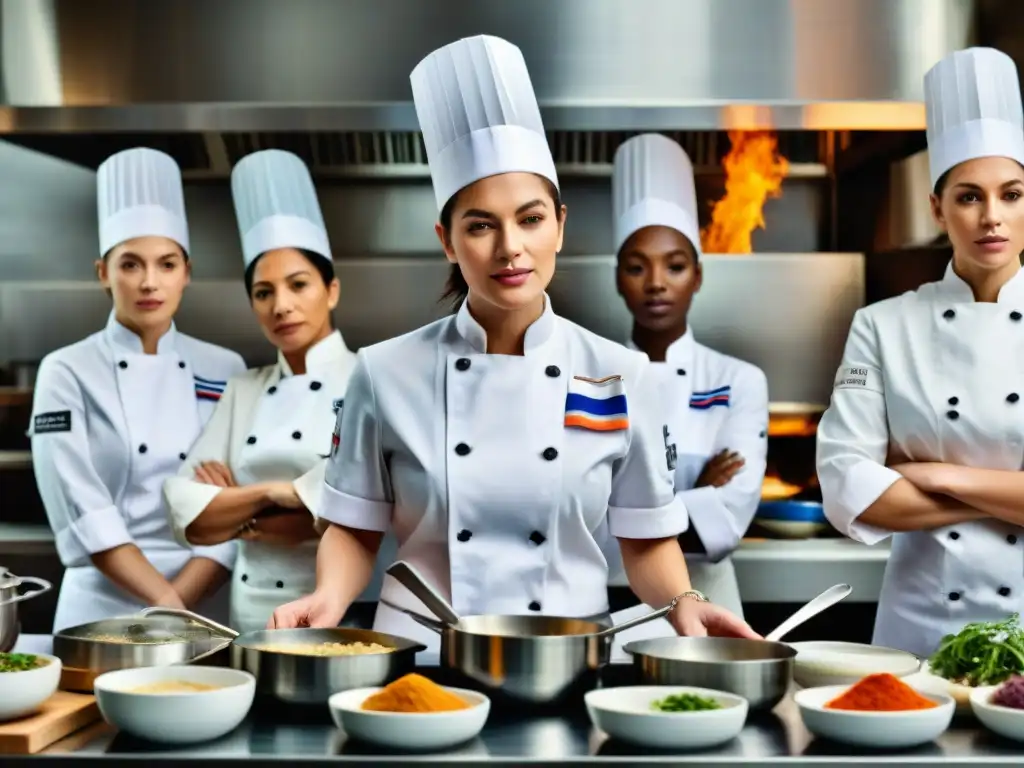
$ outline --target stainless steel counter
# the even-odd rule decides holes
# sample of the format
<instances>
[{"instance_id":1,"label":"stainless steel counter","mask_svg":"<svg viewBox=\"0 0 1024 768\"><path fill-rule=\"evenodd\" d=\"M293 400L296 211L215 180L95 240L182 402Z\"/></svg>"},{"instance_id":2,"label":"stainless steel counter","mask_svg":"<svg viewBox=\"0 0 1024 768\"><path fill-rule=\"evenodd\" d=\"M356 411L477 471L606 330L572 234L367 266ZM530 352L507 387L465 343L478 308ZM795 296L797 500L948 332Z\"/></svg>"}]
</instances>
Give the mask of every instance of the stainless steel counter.
<instances>
[{"instance_id":1,"label":"stainless steel counter","mask_svg":"<svg viewBox=\"0 0 1024 768\"><path fill-rule=\"evenodd\" d=\"M4 768L39 768L43 765L108 758L124 763L157 763L162 766L201 761L210 765L243 759L257 764L286 761L301 767L341 762L352 766L411 763L421 766L445 766L454 761L466 765L514 764L557 765L568 763L607 763L642 766L726 764L765 765L793 761L802 766L822 766L835 764L925 766L941 765L1021 764L1021 746L980 730L972 720L959 721L936 742L916 749L891 753L871 753L810 737L791 701L787 699L771 714L751 718L740 737L715 749L683 754L655 752L616 742L592 728L581 705L570 713L513 716L496 708L480 738L453 750L434 754L399 754L348 740L343 732L333 726L326 711L257 709L235 732L213 743L181 749L170 749L115 733L105 724L66 740L31 760L4 756Z\"/></svg>"}]
</instances>

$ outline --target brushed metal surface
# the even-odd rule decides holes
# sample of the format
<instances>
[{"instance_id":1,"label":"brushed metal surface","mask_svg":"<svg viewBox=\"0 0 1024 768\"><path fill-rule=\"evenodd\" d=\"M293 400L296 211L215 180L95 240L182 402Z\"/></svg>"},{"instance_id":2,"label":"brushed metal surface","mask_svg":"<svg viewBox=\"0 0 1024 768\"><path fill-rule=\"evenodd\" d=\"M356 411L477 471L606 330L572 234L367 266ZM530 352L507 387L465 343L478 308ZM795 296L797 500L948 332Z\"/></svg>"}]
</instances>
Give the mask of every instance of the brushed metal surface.
<instances>
[{"instance_id":1,"label":"brushed metal surface","mask_svg":"<svg viewBox=\"0 0 1024 768\"><path fill-rule=\"evenodd\" d=\"M522 47L541 102L560 111L545 114L549 130L581 125L587 128L730 127L761 125L850 128L864 121L878 127L922 127L921 82L924 71L946 52L972 42L973 0L558 0L526 0L513 4L497 0L334 0L217 0L7 0L1 5L3 102L16 108L3 114L3 129L98 130L100 124L124 130L199 130L344 129L415 130L407 74L429 51L460 37L484 33L501 35ZM77 108L64 114L33 111L47 105ZM153 66L153 51L174 62L174 66ZM141 113L119 107L147 104Z\"/></svg>"},{"instance_id":2,"label":"brushed metal surface","mask_svg":"<svg viewBox=\"0 0 1024 768\"><path fill-rule=\"evenodd\" d=\"M770 710L784 698L792 680L793 660L798 653L785 643L729 638L665 637L629 642L624 647L625 652L633 655L634 670L643 684L689 686L726 691L746 698L753 710Z\"/></svg>"}]
</instances>

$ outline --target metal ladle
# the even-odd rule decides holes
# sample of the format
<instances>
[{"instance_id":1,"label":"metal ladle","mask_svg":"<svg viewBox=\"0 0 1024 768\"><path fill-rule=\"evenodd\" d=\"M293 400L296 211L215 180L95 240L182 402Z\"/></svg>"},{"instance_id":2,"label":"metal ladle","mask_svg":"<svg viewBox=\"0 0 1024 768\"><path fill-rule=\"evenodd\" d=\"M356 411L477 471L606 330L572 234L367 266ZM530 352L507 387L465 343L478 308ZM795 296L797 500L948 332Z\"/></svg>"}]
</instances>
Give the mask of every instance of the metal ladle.
<instances>
[{"instance_id":1,"label":"metal ladle","mask_svg":"<svg viewBox=\"0 0 1024 768\"><path fill-rule=\"evenodd\" d=\"M416 597L447 627L457 628L462 620L447 600L429 584L413 566L404 561L398 561L387 569L387 573L398 581ZM668 605L644 615L592 634L597 638L609 638L622 631L662 618L672 611L678 602L678 598L674 598ZM381 599L383 603L392 609L397 610L430 627L432 622L407 609L398 606L387 600Z\"/></svg>"},{"instance_id":2,"label":"metal ladle","mask_svg":"<svg viewBox=\"0 0 1024 768\"><path fill-rule=\"evenodd\" d=\"M764 641L777 642L791 631L845 598L852 592L852 587L847 584L838 584L829 588L811 600L784 621L774 630L765 636Z\"/></svg>"}]
</instances>

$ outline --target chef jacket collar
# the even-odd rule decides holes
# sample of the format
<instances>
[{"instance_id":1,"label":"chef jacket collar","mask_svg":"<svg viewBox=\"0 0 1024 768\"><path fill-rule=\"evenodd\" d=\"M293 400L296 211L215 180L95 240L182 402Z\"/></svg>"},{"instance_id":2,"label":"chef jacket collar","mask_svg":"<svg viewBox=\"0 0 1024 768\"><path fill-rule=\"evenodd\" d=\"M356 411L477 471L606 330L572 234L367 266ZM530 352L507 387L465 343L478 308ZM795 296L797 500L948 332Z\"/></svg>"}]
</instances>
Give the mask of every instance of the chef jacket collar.
<instances>
[{"instance_id":1,"label":"chef jacket collar","mask_svg":"<svg viewBox=\"0 0 1024 768\"><path fill-rule=\"evenodd\" d=\"M352 353L347 347L339 330L335 330L330 334L319 341L307 350L306 357L306 367L307 373L312 373L330 368L334 364L341 358ZM278 363L283 376L291 376L293 373L283 354L279 350L278 355Z\"/></svg>"},{"instance_id":2,"label":"chef jacket collar","mask_svg":"<svg viewBox=\"0 0 1024 768\"><path fill-rule=\"evenodd\" d=\"M666 362L678 363L689 363L693 358L696 342L693 333L692 328L688 327L684 335L679 338L671 344L666 351ZM641 351L631 338L625 345L632 350Z\"/></svg>"},{"instance_id":3,"label":"chef jacket collar","mask_svg":"<svg viewBox=\"0 0 1024 768\"><path fill-rule=\"evenodd\" d=\"M524 341L524 354L527 355L540 349L553 336L556 315L553 311L549 297L545 292L544 297L544 310L541 316L532 324L527 329ZM459 333L475 352L486 353L487 347L487 336L484 330L471 314L468 307L468 301L464 301L456 316L456 327Z\"/></svg>"},{"instance_id":4,"label":"chef jacket collar","mask_svg":"<svg viewBox=\"0 0 1024 768\"><path fill-rule=\"evenodd\" d=\"M942 280L939 284L940 295L945 299L955 302L964 303L974 302L973 289L953 270L953 261L950 260ZM1024 310L1024 270L1019 270L1009 281L1002 286L997 298L997 303L1004 304L1010 303L1020 305Z\"/></svg>"},{"instance_id":5,"label":"chef jacket collar","mask_svg":"<svg viewBox=\"0 0 1024 768\"><path fill-rule=\"evenodd\" d=\"M137 354L144 354L142 339L135 333L120 323L115 317L115 313L111 310L105 330L106 337L114 348L122 351ZM173 321L168 331L158 340L156 355L175 353L176 328Z\"/></svg>"}]
</instances>

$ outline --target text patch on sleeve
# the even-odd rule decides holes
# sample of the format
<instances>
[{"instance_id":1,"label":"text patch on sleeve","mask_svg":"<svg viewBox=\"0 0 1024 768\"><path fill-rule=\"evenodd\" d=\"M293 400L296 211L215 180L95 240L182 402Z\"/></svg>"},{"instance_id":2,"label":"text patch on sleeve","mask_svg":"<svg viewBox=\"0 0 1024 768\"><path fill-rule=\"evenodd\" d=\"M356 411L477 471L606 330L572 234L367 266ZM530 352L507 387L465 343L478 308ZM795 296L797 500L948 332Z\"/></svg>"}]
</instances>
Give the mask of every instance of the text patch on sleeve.
<instances>
[{"instance_id":1,"label":"text patch on sleeve","mask_svg":"<svg viewBox=\"0 0 1024 768\"><path fill-rule=\"evenodd\" d=\"M33 418L33 434L37 435L50 433L69 432L72 424L70 411L61 411L38 414Z\"/></svg>"},{"instance_id":2,"label":"text patch on sleeve","mask_svg":"<svg viewBox=\"0 0 1024 768\"><path fill-rule=\"evenodd\" d=\"M835 382L835 390L841 390L845 389L870 391L881 394L884 390L880 371L872 367L860 365L844 365L839 368Z\"/></svg>"}]
</instances>

